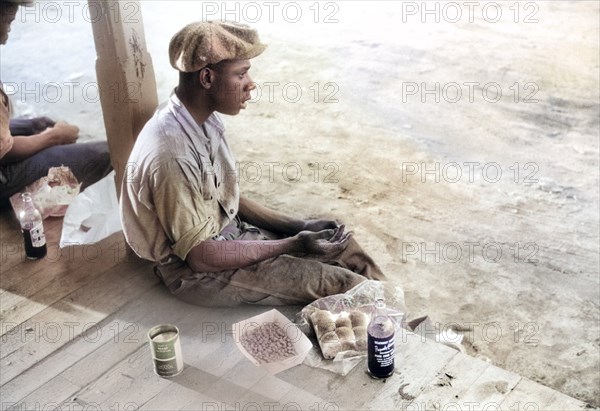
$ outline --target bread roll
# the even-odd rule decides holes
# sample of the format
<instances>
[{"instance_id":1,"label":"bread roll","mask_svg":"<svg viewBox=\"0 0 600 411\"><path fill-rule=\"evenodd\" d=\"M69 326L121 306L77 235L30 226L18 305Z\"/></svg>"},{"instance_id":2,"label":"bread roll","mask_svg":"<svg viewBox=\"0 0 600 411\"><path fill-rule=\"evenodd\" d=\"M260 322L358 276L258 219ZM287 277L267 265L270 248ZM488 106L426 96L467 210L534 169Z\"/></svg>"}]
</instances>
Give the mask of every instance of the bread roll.
<instances>
[{"instance_id":1,"label":"bread roll","mask_svg":"<svg viewBox=\"0 0 600 411\"><path fill-rule=\"evenodd\" d=\"M359 351L366 351L368 347L368 344L367 339L357 339L356 342L356 349Z\"/></svg>"},{"instance_id":2,"label":"bread roll","mask_svg":"<svg viewBox=\"0 0 600 411\"><path fill-rule=\"evenodd\" d=\"M310 317L314 328L319 336L324 334L335 330L335 322L334 318L330 312L325 310L317 310L312 313Z\"/></svg>"},{"instance_id":3,"label":"bread roll","mask_svg":"<svg viewBox=\"0 0 600 411\"><path fill-rule=\"evenodd\" d=\"M321 322L317 323L317 331L320 336L329 332L332 332L336 330L335 323L334 321L330 321L326 322Z\"/></svg>"},{"instance_id":4,"label":"bread roll","mask_svg":"<svg viewBox=\"0 0 600 411\"><path fill-rule=\"evenodd\" d=\"M356 351L357 349L356 343L353 341L342 341L341 344L341 351L347 351L351 350Z\"/></svg>"},{"instance_id":5,"label":"bread roll","mask_svg":"<svg viewBox=\"0 0 600 411\"><path fill-rule=\"evenodd\" d=\"M342 347L340 343L341 342L332 342L330 343L325 343L321 344L321 347L323 355L325 359L332 359L336 356L338 352L340 352Z\"/></svg>"},{"instance_id":6,"label":"bread roll","mask_svg":"<svg viewBox=\"0 0 600 411\"><path fill-rule=\"evenodd\" d=\"M320 344L325 344L335 342L339 342L339 338L337 334L334 331L323 334L319 340Z\"/></svg>"},{"instance_id":7,"label":"bread roll","mask_svg":"<svg viewBox=\"0 0 600 411\"><path fill-rule=\"evenodd\" d=\"M310 316L312 322L314 326L318 323L322 323L331 322L335 321L332 315L329 311L316 309Z\"/></svg>"},{"instance_id":8,"label":"bread roll","mask_svg":"<svg viewBox=\"0 0 600 411\"><path fill-rule=\"evenodd\" d=\"M368 324L369 320L368 316L364 313L359 311L354 311L350 312L350 318L352 325L353 329L355 327L366 327Z\"/></svg>"},{"instance_id":9,"label":"bread roll","mask_svg":"<svg viewBox=\"0 0 600 411\"><path fill-rule=\"evenodd\" d=\"M348 327L340 327L336 329L336 333L339 338L341 342L350 341L354 341L355 338L354 333L352 329Z\"/></svg>"},{"instance_id":10,"label":"bread roll","mask_svg":"<svg viewBox=\"0 0 600 411\"><path fill-rule=\"evenodd\" d=\"M367 327L361 326L363 327L354 327L353 329L355 336L356 339L366 339L367 337Z\"/></svg>"},{"instance_id":11,"label":"bread roll","mask_svg":"<svg viewBox=\"0 0 600 411\"><path fill-rule=\"evenodd\" d=\"M351 321L348 315L340 315L337 319L335 323L337 328L346 327L352 328L352 325Z\"/></svg>"}]
</instances>

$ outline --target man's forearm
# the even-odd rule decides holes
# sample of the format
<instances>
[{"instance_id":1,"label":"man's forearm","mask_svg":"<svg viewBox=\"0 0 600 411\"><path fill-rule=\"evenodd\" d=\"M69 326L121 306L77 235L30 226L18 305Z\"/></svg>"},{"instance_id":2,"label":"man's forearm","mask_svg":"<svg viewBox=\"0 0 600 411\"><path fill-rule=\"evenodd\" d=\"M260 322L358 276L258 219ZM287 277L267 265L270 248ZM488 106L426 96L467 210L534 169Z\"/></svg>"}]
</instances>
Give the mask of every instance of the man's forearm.
<instances>
[{"instance_id":1,"label":"man's forearm","mask_svg":"<svg viewBox=\"0 0 600 411\"><path fill-rule=\"evenodd\" d=\"M74 143L77 139L79 131L78 127L62 122L58 122L52 127L46 129L38 134L26 137L22 136L13 136L13 145L11 149L1 160L2 163L8 163L23 160L30 157L47 148L57 145L70 144Z\"/></svg>"},{"instance_id":2,"label":"man's forearm","mask_svg":"<svg viewBox=\"0 0 600 411\"><path fill-rule=\"evenodd\" d=\"M31 156L53 145L52 141L52 137L48 132L43 132L29 137L17 136L13 137L13 147L2 159L3 164L22 160Z\"/></svg>"},{"instance_id":3,"label":"man's forearm","mask_svg":"<svg viewBox=\"0 0 600 411\"><path fill-rule=\"evenodd\" d=\"M298 240L293 237L280 240L254 241L245 241L241 240L223 241L208 240L201 243L194 247L188 254L186 261L189 266L196 272L215 272L235 269L244 267L284 254L293 254L299 251Z\"/></svg>"},{"instance_id":4,"label":"man's forearm","mask_svg":"<svg viewBox=\"0 0 600 411\"><path fill-rule=\"evenodd\" d=\"M239 215L242 220L261 228L277 233L288 235L294 235L304 229L303 224L303 220L297 219L283 214L268 208L256 202L245 197L241 196L239 204Z\"/></svg>"}]
</instances>

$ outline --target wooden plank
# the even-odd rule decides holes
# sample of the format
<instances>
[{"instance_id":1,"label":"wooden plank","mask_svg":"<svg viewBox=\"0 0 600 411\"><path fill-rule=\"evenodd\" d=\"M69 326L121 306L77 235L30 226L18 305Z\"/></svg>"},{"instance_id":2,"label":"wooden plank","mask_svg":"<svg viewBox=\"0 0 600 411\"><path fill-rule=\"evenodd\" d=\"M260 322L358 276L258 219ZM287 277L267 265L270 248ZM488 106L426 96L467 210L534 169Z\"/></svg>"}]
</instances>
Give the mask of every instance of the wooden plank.
<instances>
[{"instance_id":1,"label":"wooden plank","mask_svg":"<svg viewBox=\"0 0 600 411\"><path fill-rule=\"evenodd\" d=\"M367 372L366 367L366 356L365 359L355 367L351 373L344 377L338 376L344 383L337 385L337 388L333 389L326 398L327 401L324 407L335 407L335 409L358 409L364 404L370 401L374 394L394 385L401 380L399 373L395 373L388 379L382 380L371 378Z\"/></svg>"},{"instance_id":2,"label":"wooden plank","mask_svg":"<svg viewBox=\"0 0 600 411\"><path fill-rule=\"evenodd\" d=\"M290 404L282 403L276 399L270 398L248 389L229 409L246 410L250 409L263 410L275 410L273 409L282 410L287 408L296 409ZM199 405L206 407L212 405L205 403Z\"/></svg>"},{"instance_id":3,"label":"wooden plank","mask_svg":"<svg viewBox=\"0 0 600 411\"><path fill-rule=\"evenodd\" d=\"M16 404L25 401L28 396L41 387L48 383L65 367L78 361L80 357L67 352L63 352L54 356L50 356L34 366L29 368L7 383L0 387L2 394L2 402Z\"/></svg>"},{"instance_id":4,"label":"wooden plank","mask_svg":"<svg viewBox=\"0 0 600 411\"><path fill-rule=\"evenodd\" d=\"M201 393L207 395L221 403L225 404L227 409L234 409L236 404L239 404L241 399L248 391L246 384L242 385L232 381L225 377L217 378L216 377L213 383L206 386ZM234 371L236 367L241 365L245 360L240 353L237 357L237 362L233 364L231 368L227 368L228 372ZM221 372L217 367L215 370L217 374ZM191 403L186 406L189 407L194 403ZM215 356L220 355L216 351Z\"/></svg>"},{"instance_id":5,"label":"wooden plank","mask_svg":"<svg viewBox=\"0 0 600 411\"><path fill-rule=\"evenodd\" d=\"M39 390L37 390L15 404L4 399L2 401L2 409L27 410L51 410L57 408L64 402L68 402L73 394L78 388L78 387L59 376L55 376Z\"/></svg>"},{"instance_id":6,"label":"wooden plank","mask_svg":"<svg viewBox=\"0 0 600 411\"><path fill-rule=\"evenodd\" d=\"M131 287L137 283L145 283L149 286L158 279L150 274L151 269L149 264L136 264L122 263L99 275L87 284L41 312L2 336L2 345L0 349L0 358L4 358L30 342L39 344L44 342L56 345L66 337L72 339L81 333L85 324L80 321L90 320L99 321L107 315L103 312L114 306L114 310L125 303ZM76 317L78 321L72 325L71 323ZM59 324L55 319L63 319ZM78 330L75 329L75 325L79 325Z\"/></svg>"},{"instance_id":7,"label":"wooden plank","mask_svg":"<svg viewBox=\"0 0 600 411\"><path fill-rule=\"evenodd\" d=\"M148 400L148 404L165 404L164 397L170 398L172 391L182 384L190 390L182 390L189 401L183 405L177 400L177 408L186 409L198 409L204 407L208 409L235 409L236 404L241 405L247 401L271 401L271 397L264 395L269 390L263 384L278 380L261 368L254 365L242 355L235 345L232 332L232 324L238 321L268 310L268 307L246 306L227 310L211 309L199 307L192 307L186 317L177 319L177 324L182 331L182 349L184 353L185 371L173 379L173 385L167 386L159 394ZM279 392L280 397L294 387L281 381L278 386L283 390ZM203 317L204 321L200 322L196 319ZM151 407L145 403L143 407ZM270 385L271 393L274 387ZM189 391L196 391L196 395Z\"/></svg>"},{"instance_id":8,"label":"wooden plank","mask_svg":"<svg viewBox=\"0 0 600 411\"><path fill-rule=\"evenodd\" d=\"M75 394L80 404L92 404L100 409L137 409L149 399L153 397L165 387L171 384L170 380L164 379L157 376L153 372L150 349L148 344L143 344L138 349L99 378Z\"/></svg>"},{"instance_id":9,"label":"wooden plank","mask_svg":"<svg viewBox=\"0 0 600 411\"><path fill-rule=\"evenodd\" d=\"M221 401L230 403L243 393L247 389L225 378L219 378L220 374L232 376L232 371L242 359L242 354L236 349L232 351L232 344L220 344L215 352L203 352L207 356L203 362L202 369L188 363L185 352L190 352L190 347L182 346L185 364L185 372L169 380L160 378L153 373L149 350L146 344L101 377L77 393L77 397L87 403L98 404L103 407L108 407L115 404L123 404L127 401L139 407L150 401L157 403L162 401L162 397L170 397L173 384L186 386L190 390L197 390L198 396L193 396L193 402L198 399L217 398ZM184 328L191 323L185 323L184 316L188 321L192 320L191 316L173 315L171 321ZM181 304L180 302L172 301L173 305ZM196 343L196 346L203 347L203 345ZM144 356L139 352L144 352ZM136 394L132 395L133 390ZM186 313L180 310L182 314Z\"/></svg>"},{"instance_id":10,"label":"wooden plank","mask_svg":"<svg viewBox=\"0 0 600 411\"><path fill-rule=\"evenodd\" d=\"M117 363L124 359L147 340L139 333L145 333L145 329L140 324L144 317L148 315L148 307L145 301L163 297L164 292L162 284L157 284L144 294L133 300L121 309L107 318L95 328L93 333L81 334L69 344L64 346L53 355L48 356L34 366L29 368L6 384L1 387L4 401L13 403L23 400L26 396L39 389L56 375L77 386L77 391L91 381L97 378Z\"/></svg>"},{"instance_id":11,"label":"wooden plank","mask_svg":"<svg viewBox=\"0 0 600 411\"><path fill-rule=\"evenodd\" d=\"M521 379L519 375L499 368L491 364L469 388L459 395L455 402L463 409L469 407L480 409L492 409L496 410L500 409L500 405L508 394L518 384Z\"/></svg>"},{"instance_id":12,"label":"wooden plank","mask_svg":"<svg viewBox=\"0 0 600 411\"><path fill-rule=\"evenodd\" d=\"M382 409L442 409L454 406L458 409L477 409L476 404L492 406L501 403L504 409L527 405L539 394L541 409L583 409L582 403L531 382L525 383L517 376L410 333L400 337L397 352L397 372L385 382L369 379L361 363L346 377L302 365L273 376L250 363L235 347L231 331L232 323L269 309L264 307L243 307L225 310L193 306L180 302L168 293L151 274L150 264L137 261L133 263L122 263L91 281L79 290L35 316L24 324L68 322L102 321L98 325L102 338L90 344L81 333L65 341L26 341L20 345L19 335L7 334L2 349L15 349L4 359L2 365L8 360L9 372L14 372L10 363L16 356L27 357L30 352L37 360L2 385L3 404L15 405L16 409L59 405L64 409L121 409L139 407L146 409L255 409ZM154 375L145 336L149 326L164 322L175 322L180 328L185 364L184 372L170 381ZM115 326L119 333L117 343L113 339ZM111 314L97 313L108 307ZM132 340L130 344L123 342L126 335ZM116 306L112 299L122 301ZM137 324L133 330L126 326Z\"/></svg>"},{"instance_id":13,"label":"wooden plank","mask_svg":"<svg viewBox=\"0 0 600 411\"><path fill-rule=\"evenodd\" d=\"M299 389L309 393L314 397L319 398L328 398L330 392L336 389L339 385L343 384L343 377L323 369L310 367L301 363L300 365L281 372L277 375L280 379L294 385ZM286 397L288 401L294 399Z\"/></svg>"},{"instance_id":14,"label":"wooden plank","mask_svg":"<svg viewBox=\"0 0 600 411\"><path fill-rule=\"evenodd\" d=\"M412 399L420 393L425 387L457 352L451 349L412 333L405 332L397 336L396 362L397 366L396 371L393 376L384 381L372 379L366 372L366 359L361 361L348 375L342 376L326 371L305 366L296 367L281 373L281 379L295 385L303 391L303 397L308 391L320 407L331 406L352 409L363 407L370 409L395 409L411 403ZM308 406L315 406L315 402L310 404L293 394L284 396L283 400L289 402L298 401Z\"/></svg>"},{"instance_id":15,"label":"wooden plank","mask_svg":"<svg viewBox=\"0 0 600 411\"><path fill-rule=\"evenodd\" d=\"M98 13L99 18L92 20L92 26L97 56L96 69L98 82L101 93L101 104L112 164L116 174L115 180L118 194L128 157L137 136L158 105L155 76L151 58L145 45L145 35L140 4L138 0L124 2L116 0L88 0L89 6Z\"/></svg>"},{"instance_id":16,"label":"wooden plank","mask_svg":"<svg viewBox=\"0 0 600 411\"><path fill-rule=\"evenodd\" d=\"M413 333L403 331L396 344L396 373L382 385L381 389L371 393L371 395L363 404L366 409L376 410L399 409L407 409L413 402L450 361L454 359L459 353L451 348Z\"/></svg>"},{"instance_id":17,"label":"wooden plank","mask_svg":"<svg viewBox=\"0 0 600 411\"><path fill-rule=\"evenodd\" d=\"M153 407L172 409L204 409L203 406L209 409L233 409L234 405L248 389L243 377L232 378L236 370L245 368L243 359L237 356L237 361L230 367L223 367L223 369L213 369L213 372L191 365L186 362L184 370L181 374L172 379L172 384L168 385L142 405L142 409L157 409ZM228 352L223 344L224 349L211 352L209 358L222 356ZM180 392L185 396L170 403L168 399L172 399L175 392ZM225 377L218 378L215 374L223 374L223 370L232 380Z\"/></svg>"},{"instance_id":18,"label":"wooden plank","mask_svg":"<svg viewBox=\"0 0 600 411\"><path fill-rule=\"evenodd\" d=\"M6 286L6 275L14 266L19 264L25 260L24 245L19 223L11 208L0 213L0 288L4 289Z\"/></svg>"},{"instance_id":19,"label":"wooden plank","mask_svg":"<svg viewBox=\"0 0 600 411\"><path fill-rule=\"evenodd\" d=\"M488 363L467 355L459 353L453 357L431 382L430 381L421 394L414 398L412 403L417 405L423 409L441 409L454 406L459 407L458 402L460 396L470 388L482 375L491 365Z\"/></svg>"},{"instance_id":20,"label":"wooden plank","mask_svg":"<svg viewBox=\"0 0 600 411\"><path fill-rule=\"evenodd\" d=\"M232 343L231 345L234 350L235 354L231 353L224 354L226 355L230 355L234 358L235 364L231 365L227 371L223 376L222 379L237 386L245 391L249 389L268 374L268 372L262 368L255 365L248 360L246 358ZM219 355L217 352L215 355Z\"/></svg>"},{"instance_id":21,"label":"wooden plank","mask_svg":"<svg viewBox=\"0 0 600 411\"><path fill-rule=\"evenodd\" d=\"M0 252L0 288L3 290L9 290L17 284L22 283L34 273L43 270L49 260L57 258L58 252L58 247L62 225L62 218L49 218L44 221L44 225L48 249L48 257L38 260L27 260L25 256L24 245L19 223L12 210L0 214L0 233L1 237Z\"/></svg>"},{"instance_id":22,"label":"wooden plank","mask_svg":"<svg viewBox=\"0 0 600 411\"><path fill-rule=\"evenodd\" d=\"M525 378L521 378L519 382L509 394L504 399L500 405L499 409L512 411L517 410L546 410L551 411L574 410L580 410L589 409L584 402L565 395L559 392Z\"/></svg>"},{"instance_id":23,"label":"wooden plank","mask_svg":"<svg viewBox=\"0 0 600 411\"><path fill-rule=\"evenodd\" d=\"M42 289L49 283L56 279L54 273L61 273L65 270L72 270L85 263L105 263L111 260L117 262L124 261L127 257L124 237L122 232L118 232L94 244L68 246L60 249L57 242L49 245L47 256L43 259L31 261L23 259L21 263L4 273L2 280L2 290L22 295L29 296ZM61 224L47 235L60 237ZM38 276L33 276L34 272Z\"/></svg>"},{"instance_id":24,"label":"wooden plank","mask_svg":"<svg viewBox=\"0 0 600 411\"><path fill-rule=\"evenodd\" d=\"M0 385L3 385L20 374L25 370L57 350L83 332L86 324L97 324L128 301L156 283L156 279L151 273L150 263L139 263L122 263L92 281L69 296L54 304L3 336L3 343L0 350L4 359L2 374L0 374Z\"/></svg>"},{"instance_id":25,"label":"wooden plank","mask_svg":"<svg viewBox=\"0 0 600 411\"><path fill-rule=\"evenodd\" d=\"M140 410L174 410L185 409L190 407L195 410L202 409L213 409L218 410L224 408L219 408L219 402L213 398L204 395L199 393L202 387L197 381L195 377L195 372L197 369L190 367L186 367L177 381L185 380L185 384L171 384L165 388L140 407ZM218 404L213 408L198 406L200 404Z\"/></svg>"},{"instance_id":26,"label":"wooden plank","mask_svg":"<svg viewBox=\"0 0 600 411\"><path fill-rule=\"evenodd\" d=\"M170 380L157 391L140 388L140 393L135 400L135 406L143 406L147 403L156 405L165 403L164 398L171 398L173 390L182 393L187 400L177 400L178 407L184 407L191 401L211 401L215 403L214 397L223 399L230 393L239 393L247 388L235 384L241 379L238 364L245 360L235 346L230 334L231 322L244 315L241 309L225 311L189 305L178 300L164 290L161 294L145 294L139 297L141 309L147 313L138 322L145 333L153 325L167 322L176 324L180 330L183 356L185 364L183 373ZM124 363L136 362L137 366L129 369L129 375L143 375L142 379L148 378L161 379L146 369L147 365L131 356L126 358L120 355L120 363L108 371L102 363L102 358L113 355L121 349L112 346L103 351L102 347L61 375L71 381L82 381L83 388L76 395L81 402L107 405L124 404L126 393L119 391L120 386L112 386L105 376L113 373L117 379L121 378L118 374ZM89 392L91 385L103 392L103 397L99 399ZM101 372L89 371L90 368L104 370ZM137 387L138 382L132 381L131 385ZM153 364L148 356L147 363ZM187 389L178 388L184 385ZM91 381L96 376L98 380Z\"/></svg>"},{"instance_id":27,"label":"wooden plank","mask_svg":"<svg viewBox=\"0 0 600 411\"><path fill-rule=\"evenodd\" d=\"M291 384L296 385L295 389L290 391L279 400L279 404L283 404L281 408L292 410L302 409L300 410L322 410L329 409L330 402L326 398L328 397L320 397L305 389L296 386L301 384L302 379L297 381L291 382ZM309 367L300 365L301 368L311 368ZM333 408L334 411L337 408Z\"/></svg>"},{"instance_id":28,"label":"wooden plank","mask_svg":"<svg viewBox=\"0 0 600 411\"><path fill-rule=\"evenodd\" d=\"M296 389L295 385L289 383L278 378L277 375L265 374L262 378L249 388L249 391L270 399L275 400L281 403L282 398Z\"/></svg>"},{"instance_id":29,"label":"wooden plank","mask_svg":"<svg viewBox=\"0 0 600 411\"><path fill-rule=\"evenodd\" d=\"M147 324L152 322L150 308L147 302L149 298L165 298L171 295L164 295L163 284L157 284L137 300L135 304L118 311L115 319L104 327L104 331L110 338L102 345L96 345L95 350L59 374L64 378L82 388L90 384L111 368L128 357L142 346L148 344L147 337L148 328ZM115 329L120 331L115 334Z\"/></svg>"},{"instance_id":30,"label":"wooden plank","mask_svg":"<svg viewBox=\"0 0 600 411\"><path fill-rule=\"evenodd\" d=\"M232 333L232 324L238 321L268 310L270 308L246 306L225 311L214 311L209 315L205 315L207 322L198 327L208 326L204 333L200 332L196 337L195 346L200 348L195 353L200 353L208 349L214 349L207 355L197 354L192 358L186 355L186 366L194 369L197 374L197 378L208 375L212 377L212 381L202 384L202 389L198 391L198 397L194 398L180 409L196 409L203 406L208 408L227 409L235 408L235 404L242 404L244 398L256 400L260 398L265 401L271 401L266 392L275 392L279 387L281 396L294 387L281 381L270 375L263 369L254 365L241 354L235 345ZM286 312L286 306L282 312ZM264 384L270 384L267 388ZM199 344L198 339L203 341ZM215 325L219 330L215 330Z\"/></svg>"},{"instance_id":31,"label":"wooden plank","mask_svg":"<svg viewBox=\"0 0 600 411\"><path fill-rule=\"evenodd\" d=\"M2 320L1 335L5 334L34 315L86 284L89 280L115 266L126 257L125 253L120 254L114 251L120 247L125 250L123 233L117 233L96 244L84 246L75 246L62 249L62 256L56 261L45 259L39 262L40 269L28 277L27 281L20 281L1 295L2 301ZM17 269L9 275L17 277L20 275Z\"/></svg>"}]
</instances>

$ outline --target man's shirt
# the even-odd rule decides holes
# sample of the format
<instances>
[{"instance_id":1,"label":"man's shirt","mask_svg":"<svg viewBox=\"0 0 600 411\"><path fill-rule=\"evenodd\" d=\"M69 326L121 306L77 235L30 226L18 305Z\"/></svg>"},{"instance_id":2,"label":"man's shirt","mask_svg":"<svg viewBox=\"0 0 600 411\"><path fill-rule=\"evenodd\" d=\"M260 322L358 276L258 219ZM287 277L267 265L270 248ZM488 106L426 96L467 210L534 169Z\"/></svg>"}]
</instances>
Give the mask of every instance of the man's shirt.
<instances>
[{"instance_id":1,"label":"man's shirt","mask_svg":"<svg viewBox=\"0 0 600 411\"><path fill-rule=\"evenodd\" d=\"M9 101L8 97L4 92L0 82L0 160L7 153L12 149L13 143L13 138L10 132L9 126L10 116Z\"/></svg>"},{"instance_id":2,"label":"man's shirt","mask_svg":"<svg viewBox=\"0 0 600 411\"><path fill-rule=\"evenodd\" d=\"M183 260L194 246L217 235L237 215L239 204L239 191L235 161L225 138L223 122L215 112L202 125L198 124L173 92L168 102L162 105L144 127L137 139L128 161L121 190L121 217L126 241L140 257L162 263L174 254Z\"/></svg>"}]
</instances>

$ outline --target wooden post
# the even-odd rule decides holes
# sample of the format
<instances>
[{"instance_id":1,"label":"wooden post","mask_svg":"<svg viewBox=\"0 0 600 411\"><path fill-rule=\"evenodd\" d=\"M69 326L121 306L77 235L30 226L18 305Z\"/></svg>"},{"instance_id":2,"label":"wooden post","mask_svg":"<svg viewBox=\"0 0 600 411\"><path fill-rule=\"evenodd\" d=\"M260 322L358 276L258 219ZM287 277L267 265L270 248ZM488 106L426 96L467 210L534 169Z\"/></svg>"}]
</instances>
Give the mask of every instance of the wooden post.
<instances>
[{"instance_id":1,"label":"wooden post","mask_svg":"<svg viewBox=\"0 0 600 411\"><path fill-rule=\"evenodd\" d=\"M112 164L116 172L117 195L119 195L122 178L130 152L137 136L158 105L155 76L151 58L146 48L144 30L140 4L139 0L130 0L123 2L116 0L88 0L97 55L96 70L102 109Z\"/></svg>"}]
</instances>

